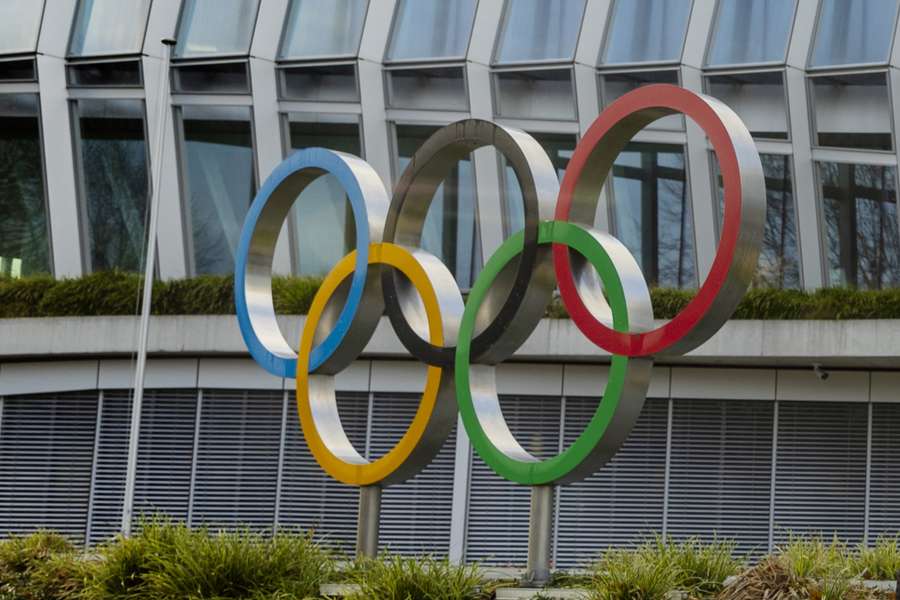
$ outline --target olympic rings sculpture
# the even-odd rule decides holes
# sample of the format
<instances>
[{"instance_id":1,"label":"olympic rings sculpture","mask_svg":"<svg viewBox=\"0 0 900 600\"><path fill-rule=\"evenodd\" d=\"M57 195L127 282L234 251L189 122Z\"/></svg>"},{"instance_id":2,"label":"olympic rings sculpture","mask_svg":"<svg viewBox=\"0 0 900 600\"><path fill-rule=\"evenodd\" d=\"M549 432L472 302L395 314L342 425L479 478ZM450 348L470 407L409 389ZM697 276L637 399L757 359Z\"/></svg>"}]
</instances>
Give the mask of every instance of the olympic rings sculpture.
<instances>
[{"instance_id":1,"label":"olympic rings sculpture","mask_svg":"<svg viewBox=\"0 0 900 600\"><path fill-rule=\"evenodd\" d=\"M525 485L572 483L593 473L614 455L630 432L641 411L647 393L654 357L684 354L710 338L734 312L756 269L765 213L765 188L761 162L750 134L738 116L719 100L670 85L650 85L630 92L611 104L590 127L572 155L561 184L542 146L523 131L474 118L441 128L415 153L390 198L374 168L358 157L322 149L306 149L287 158L264 183L246 217L236 259L235 294L239 328L252 356L271 374L296 379L299 420L309 449L325 472L341 482L359 486L388 485L409 479L434 458L460 415L475 450L500 476ZM592 228L600 194L617 155L639 130L658 118L680 112L703 128L718 158L724 184L724 220L716 257L695 298L672 321L655 325L649 291L636 260L618 239ZM560 455L541 461L521 447L502 416L495 378L495 365L510 357L536 328L558 284L561 299L576 327L599 348L612 354L609 376L601 401L584 432ZM465 301L451 273L439 259L419 248L425 219L434 192L457 162L483 146L494 146L512 167L523 191L524 228L507 239L487 260ZM294 201L311 182L327 172L336 177L347 194L355 223L356 249L337 263L316 293L303 328L297 353L284 339L276 321L271 288L272 264L277 237ZM420 403L408 430L388 453L372 462L362 457L349 440L340 422L333 378L361 353L385 312L405 349L428 366Z\"/></svg>"}]
</instances>

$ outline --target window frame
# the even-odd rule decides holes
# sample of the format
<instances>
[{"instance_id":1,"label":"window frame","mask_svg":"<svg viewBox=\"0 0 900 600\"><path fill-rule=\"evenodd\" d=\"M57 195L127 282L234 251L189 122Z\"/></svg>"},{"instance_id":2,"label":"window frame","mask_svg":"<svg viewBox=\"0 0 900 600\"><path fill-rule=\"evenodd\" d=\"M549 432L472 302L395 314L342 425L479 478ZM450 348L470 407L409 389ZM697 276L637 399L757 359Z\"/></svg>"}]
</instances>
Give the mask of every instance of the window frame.
<instances>
[{"instance_id":1,"label":"window frame","mask_svg":"<svg viewBox=\"0 0 900 600\"><path fill-rule=\"evenodd\" d=\"M474 34L474 29L481 0L474 0L474 4L472 20L468 33L467 40L463 54L460 56L426 57L395 59L389 58L397 31L400 9L403 4L414 0L397 0L393 8L390 27L382 61L385 69L389 66L407 65L432 65L436 63L465 63L468 56Z\"/></svg>"},{"instance_id":2,"label":"window frame","mask_svg":"<svg viewBox=\"0 0 900 600\"><path fill-rule=\"evenodd\" d=\"M598 69L614 69L618 70L637 69L645 67L661 67L680 66L683 60L685 48L691 22L697 2L696 0L689 0L691 4L687 17L684 31L682 37L679 52L675 58L667 60L633 61L610 63L606 60L611 39L616 10L621 0L611 0L604 27L604 31L597 63Z\"/></svg>"},{"instance_id":3,"label":"window frame","mask_svg":"<svg viewBox=\"0 0 900 600\"><path fill-rule=\"evenodd\" d=\"M142 30L139 47L135 50L131 51L120 51L92 54L73 54L72 47L75 37L75 33L76 29L82 9L86 0L77 0L76 8L70 24L68 39L66 47L66 61L89 61L106 62L121 58L140 56L144 53L147 35L153 4L153 0L148 0L147 8ZM141 73L141 86L143 86L143 76Z\"/></svg>"},{"instance_id":4,"label":"window frame","mask_svg":"<svg viewBox=\"0 0 900 600\"><path fill-rule=\"evenodd\" d=\"M256 9L251 28L251 33L246 52L240 53L229 52L227 53L216 53L199 56L182 56L177 54L177 49L181 42L184 26L183 21L186 7L189 2L194 2L198 0L181 0L174 35L176 43L172 50L172 55L171 62L174 64L180 63L195 62L199 63L208 62L217 62L223 60L238 58L247 58L251 55L257 27L262 0L254 0L256 3Z\"/></svg>"},{"instance_id":5,"label":"window frame","mask_svg":"<svg viewBox=\"0 0 900 600\"><path fill-rule=\"evenodd\" d=\"M508 26L510 6L516 0L504 0L500 22L495 33L491 55L491 67L509 69L519 67L544 67L563 64L574 64L581 38L584 31L588 0L582 0L582 10L571 58L563 58L540 59L528 60L500 61L499 56L502 41Z\"/></svg>"},{"instance_id":6,"label":"window frame","mask_svg":"<svg viewBox=\"0 0 900 600\"><path fill-rule=\"evenodd\" d=\"M789 51L797 23L798 5L798 0L791 0L793 3L791 17L791 24L788 30L781 61L752 61L744 63L733 63L711 64L710 59L716 35L720 25L719 19L722 3L726 0L716 0L712 21L707 34L707 41L704 53L703 62L704 71L709 70L729 70L741 68L752 68L778 66L786 65Z\"/></svg>"},{"instance_id":7,"label":"window frame","mask_svg":"<svg viewBox=\"0 0 900 600\"><path fill-rule=\"evenodd\" d=\"M887 67L891 62L898 33L898 25L900 25L900 2L895 0L895 11L890 43L883 61L835 64L815 66L812 64L820 30L822 12L825 0L817 0L816 12L813 27L813 31L806 58L805 69L808 75L820 72L829 72L837 70L856 70L871 67Z\"/></svg>"},{"instance_id":8,"label":"window frame","mask_svg":"<svg viewBox=\"0 0 900 600\"><path fill-rule=\"evenodd\" d=\"M143 132L146 149L145 156L145 163L147 178L147 205L149 210L153 195L153 187L150 142L146 99L142 97L110 98L97 98L78 96L73 96L68 99L70 118L71 139L75 174L75 182L82 268L84 273L92 273L96 272L92 263L91 254L92 240L88 206L88 196L84 174L83 151L83 142L80 125L79 104L84 101L97 100L115 100L138 101L141 105ZM156 261L154 277L158 277L160 272L159 261ZM154 252L158 252L159 239L154 242ZM146 239L142 239L142 244L146 245ZM145 252L143 258L145 262L147 258ZM149 227L149 223L145 223L145 227Z\"/></svg>"},{"instance_id":9,"label":"window frame","mask_svg":"<svg viewBox=\"0 0 900 600\"><path fill-rule=\"evenodd\" d=\"M208 109L227 108L246 108L249 112L248 117L250 128L250 139L251 143L253 182L255 191L258 192L260 185L260 171L259 167L257 134L255 126L255 112L253 102L241 103L232 102L210 103L196 103L173 99L169 107L173 112L174 135L178 178L180 211L182 219L182 233L184 244L186 275L190 277L197 275L189 197L191 193L187 161L187 142L184 130L184 109L188 107ZM252 203L252 198L248 205L248 210Z\"/></svg>"},{"instance_id":10,"label":"window frame","mask_svg":"<svg viewBox=\"0 0 900 600\"><path fill-rule=\"evenodd\" d=\"M362 26L354 53L345 54L326 54L303 57L292 57L284 55L283 51L289 30L291 13L295 4L302 0L288 0L282 21L281 32L275 58L275 65L303 63L349 61L357 61L362 46L362 42L371 8L372 0L365 0L365 8L362 14Z\"/></svg>"}]
</instances>

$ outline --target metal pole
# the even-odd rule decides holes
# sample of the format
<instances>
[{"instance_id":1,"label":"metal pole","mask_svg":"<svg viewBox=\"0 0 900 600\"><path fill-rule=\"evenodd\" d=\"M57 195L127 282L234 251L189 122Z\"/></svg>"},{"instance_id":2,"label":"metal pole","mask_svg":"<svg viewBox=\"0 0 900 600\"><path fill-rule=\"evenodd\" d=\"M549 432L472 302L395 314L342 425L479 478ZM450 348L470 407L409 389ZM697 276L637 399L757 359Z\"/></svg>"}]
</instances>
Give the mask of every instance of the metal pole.
<instances>
[{"instance_id":1,"label":"metal pole","mask_svg":"<svg viewBox=\"0 0 900 600\"><path fill-rule=\"evenodd\" d=\"M381 497L382 488L376 485L360 487L358 526L356 552L358 558L375 558L378 553Z\"/></svg>"},{"instance_id":2,"label":"metal pole","mask_svg":"<svg viewBox=\"0 0 900 600\"><path fill-rule=\"evenodd\" d=\"M164 50L161 62L161 71L157 109L158 113L158 124L157 141L153 163L152 187L150 201L150 220L148 230L137 361L134 381L127 467L122 515L121 530L124 535L130 535L133 515L134 493L137 465L138 446L147 354L148 337L156 254L156 243L159 224L159 207L162 171L163 148L165 141L166 126L168 122L169 67L174 40L168 38L161 40Z\"/></svg>"},{"instance_id":3,"label":"metal pole","mask_svg":"<svg viewBox=\"0 0 900 600\"><path fill-rule=\"evenodd\" d=\"M523 584L541 586L549 581L550 577L551 550L554 500L555 494L555 487L548 485L532 486L531 506L529 522L529 530L527 566Z\"/></svg>"}]
</instances>

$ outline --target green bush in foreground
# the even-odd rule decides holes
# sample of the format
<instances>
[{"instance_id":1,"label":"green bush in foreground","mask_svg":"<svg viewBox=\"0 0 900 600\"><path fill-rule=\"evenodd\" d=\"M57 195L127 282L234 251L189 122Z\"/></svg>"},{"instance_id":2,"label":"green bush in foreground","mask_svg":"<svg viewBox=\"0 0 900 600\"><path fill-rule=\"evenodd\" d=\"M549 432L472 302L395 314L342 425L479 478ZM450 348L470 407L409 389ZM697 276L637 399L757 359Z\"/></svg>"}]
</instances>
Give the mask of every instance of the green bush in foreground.
<instances>
[{"instance_id":1,"label":"green bush in foreground","mask_svg":"<svg viewBox=\"0 0 900 600\"><path fill-rule=\"evenodd\" d=\"M95 273L74 279L54 280L46 276L17 279L0 279L0 318L50 317L57 316L133 315L138 313L142 280L140 275L111 271ZM749 291L738 306L734 319L849 319L900 318L900 289L869 291L845 289L825 289L814 292L758 288ZM214 276L207 275L189 279L154 282L152 313L158 315L217 315L234 314L233 278L229 276ZM272 285L275 307L280 314L305 314L321 282L320 278L274 277ZM655 317L662 319L670 319L685 307L695 295L689 290L653 289L651 295ZM547 316L553 318L567 318L567 312L557 298L547 309Z\"/></svg>"},{"instance_id":2,"label":"green bush in foreground","mask_svg":"<svg viewBox=\"0 0 900 600\"><path fill-rule=\"evenodd\" d=\"M475 565L459 565L429 557L421 558L406 558L391 556L375 560L362 561L356 564L349 577L349 582L359 585L359 591L351 596L352 600L486 600L491 597L491 593L487 588L485 579Z\"/></svg>"}]
</instances>

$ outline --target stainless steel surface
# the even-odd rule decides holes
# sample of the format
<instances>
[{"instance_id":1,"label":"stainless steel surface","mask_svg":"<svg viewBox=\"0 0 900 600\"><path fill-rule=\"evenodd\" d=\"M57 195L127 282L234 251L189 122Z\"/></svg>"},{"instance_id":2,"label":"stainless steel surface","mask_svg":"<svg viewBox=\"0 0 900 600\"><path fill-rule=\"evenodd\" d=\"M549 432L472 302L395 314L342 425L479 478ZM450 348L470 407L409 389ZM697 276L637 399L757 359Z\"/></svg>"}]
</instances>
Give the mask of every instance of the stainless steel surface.
<instances>
[{"instance_id":1,"label":"stainless steel surface","mask_svg":"<svg viewBox=\"0 0 900 600\"><path fill-rule=\"evenodd\" d=\"M380 519L380 512L382 488L378 486L367 486L359 488L359 503L358 526L356 546L356 557L376 558L378 554Z\"/></svg>"},{"instance_id":2,"label":"stainless steel surface","mask_svg":"<svg viewBox=\"0 0 900 600\"><path fill-rule=\"evenodd\" d=\"M449 172L477 148L493 146L502 154L515 173L522 191L525 227L525 246L518 263L502 275L484 303L472 349L472 362L496 363L508 358L524 341L539 321L552 295L555 285L549 251L537 245L539 221L552 218L559 187L555 169L541 146L526 132L478 119L468 119L446 126L431 136L415 154L402 175L395 189L385 224L384 241L411 247L419 247L424 222L434 194ZM383 284L386 310L401 341L413 356L428 364L452 367L454 349L451 341L442 348L436 348L424 340L415 324L407 321L408 305L399 297L400 277L384 271Z\"/></svg>"},{"instance_id":3,"label":"stainless steel surface","mask_svg":"<svg viewBox=\"0 0 900 600\"><path fill-rule=\"evenodd\" d=\"M532 488L529 524L527 564L523 584L540 586L549 581L551 573L551 555L555 486L534 486Z\"/></svg>"}]
</instances>

